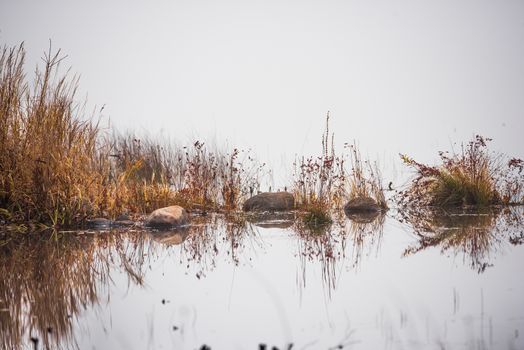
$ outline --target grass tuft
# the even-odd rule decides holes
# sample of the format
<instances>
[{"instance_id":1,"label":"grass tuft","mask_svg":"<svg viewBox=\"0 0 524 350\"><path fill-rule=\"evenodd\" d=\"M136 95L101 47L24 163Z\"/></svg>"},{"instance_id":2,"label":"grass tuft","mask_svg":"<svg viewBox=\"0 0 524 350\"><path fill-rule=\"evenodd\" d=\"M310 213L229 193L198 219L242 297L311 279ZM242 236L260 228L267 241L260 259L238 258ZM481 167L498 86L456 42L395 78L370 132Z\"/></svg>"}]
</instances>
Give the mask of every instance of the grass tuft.
<instances>
[{"instance_id":1,"label":"grass tuft","mask_svg":"<svg viewBox=\"0 0 524 350\"><path fill-rule=\"evenodd\" d=\"M305 213L303 218L307 224L321 225L332 222L330 211L343 207L347 200L359 197L369 197L374 199L378 205L386 210L387 206L382 185L381 174L377 163L372 163L368 160L363 160L356 144L345 144L345 149L349 149L350 153L349 157L344 153L336 155L334 144L334 133L329 133L329 111L326 117L326 124L322 139L322 154L317 157L302 158L294 163L294 183L293 190L297 208ZM351 167L349 172L346 167L349 164Z\"/></svg>"},{"instance_id":2,"label":"grass tuft","mask_svg":"<svg viewBox=\"0 0 524 350\"><path fill-rule=\"evenodd\" d=\"M416 176L412 181L408 189L400 193L399 203L403 206L426 206L449 207L472 206L483 206L503 204L515 204L522 203L524 198L524 175L523 171L524 165L521 159L512 159L506 162L503 156L489 151L487 145L491 139L477 135L474 140L470 141L467 145L462 147L462 151L458 154L446 152L439 152L441 164L437 166L430 166L420 163L405 155L400 155L403 162L416 171Z\"/></svg>"}]
</instances>

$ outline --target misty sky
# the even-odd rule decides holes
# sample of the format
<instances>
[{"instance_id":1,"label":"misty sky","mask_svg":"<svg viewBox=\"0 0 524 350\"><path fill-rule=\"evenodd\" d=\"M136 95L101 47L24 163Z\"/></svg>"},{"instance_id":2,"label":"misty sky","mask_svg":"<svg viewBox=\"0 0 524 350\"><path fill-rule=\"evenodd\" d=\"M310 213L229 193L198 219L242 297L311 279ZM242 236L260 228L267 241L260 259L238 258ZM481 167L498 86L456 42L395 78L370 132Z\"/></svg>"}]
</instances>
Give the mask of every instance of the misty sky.
<instances>
[{"instance_id":1,"label":"misty sky","mask_svg":"<svg viewBox=\"0 0 524 350\"><path fill-rule=\"evenodd\" d=\"M436 160L436 152L479 133L494 138L493 148L524 158L524 1L251 1L10 1L0 0L0 43L11 46L25 41L30 74L52 39L52 45L68 55L65 65L81 76L79 97L88 97L90 107L106 105L102 113L119 129L160 134L185 142L201 139L253 148L259 159L270 162L277 170L292 162L295 154L319 153L325 114L330 111L337 145L356 139L365 153L389 166L398 162L398 152L405 152L423 161Z\"/></svg>"}]
</instances>

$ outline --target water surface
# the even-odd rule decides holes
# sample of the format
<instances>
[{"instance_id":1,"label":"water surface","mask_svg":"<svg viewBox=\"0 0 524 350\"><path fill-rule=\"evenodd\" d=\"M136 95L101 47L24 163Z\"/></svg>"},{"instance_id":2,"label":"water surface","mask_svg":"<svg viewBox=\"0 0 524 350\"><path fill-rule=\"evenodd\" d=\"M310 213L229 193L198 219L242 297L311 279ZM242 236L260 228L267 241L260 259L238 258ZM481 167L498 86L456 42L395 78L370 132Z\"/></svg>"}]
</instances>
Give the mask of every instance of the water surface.
<instances>
[{"instance_id":1,"label":"water surface","mask_svg":"<svg viewBox=\"0 0 524 350\"><path fill-rule=\"evenodd\" d=\"M40 238L20 237L6 243L0 249L2 279L0 283L0 339L2 348L159 349L200 349L205 345L214 349L338 349L524 349L524 281L521 270L524 265L522 210L517 208L482 212L397 213L389 211L386 217L342 219L329 227L312 231L293 219L293 214L276 217L249 218L214 216L194 218L192 226L180 230L163 232L132 229L125 231L86 231L64 232Z\"/></svg>"}]
</instances>

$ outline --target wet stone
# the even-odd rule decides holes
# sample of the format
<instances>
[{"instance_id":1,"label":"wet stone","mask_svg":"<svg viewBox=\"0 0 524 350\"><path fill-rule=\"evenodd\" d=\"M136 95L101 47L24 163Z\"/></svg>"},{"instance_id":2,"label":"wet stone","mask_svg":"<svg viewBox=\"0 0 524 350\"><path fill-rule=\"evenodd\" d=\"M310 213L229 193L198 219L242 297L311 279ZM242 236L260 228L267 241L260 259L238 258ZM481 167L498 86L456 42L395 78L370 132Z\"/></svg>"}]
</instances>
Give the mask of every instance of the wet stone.
<instances>
[{"instance_id":1,"label":"wet stone","mask_svg":"<svg viewBox=\"0 0 524 350\"><path fill-rule=\"evenodd\" d=\"M179 206L175 205L158 209L154 211L149 215L145 221L145 225L151 227L171 227L183 225L188 222L188 215L185 209Z\"/></svg>"},{"instance_id":2,"label":"wet stone","mask_svg":"<svg viewBox=\"0 0 524 350\"><path fill-rule=\"evenodd\" d=\"M265 192L254 196L245 201L243 206L243 210L247 212L252 211L286 211L293 210L295 202L293 194L286 192Z\"/></svg>"}]
</instances>

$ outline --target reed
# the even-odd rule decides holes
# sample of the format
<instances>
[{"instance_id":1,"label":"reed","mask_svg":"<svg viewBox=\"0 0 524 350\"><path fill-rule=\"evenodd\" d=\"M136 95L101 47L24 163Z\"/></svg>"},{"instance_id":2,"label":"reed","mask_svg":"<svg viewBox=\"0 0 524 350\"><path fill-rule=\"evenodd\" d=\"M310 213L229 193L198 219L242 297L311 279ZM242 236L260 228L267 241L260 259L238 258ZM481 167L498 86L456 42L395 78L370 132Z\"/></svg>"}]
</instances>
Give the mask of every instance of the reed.
<instances>
[{"instance_id":1,"label":"reed","mask_svg":"<svg viewBox=\"0 0 524 350\"><path fill-rule=\"evenodd\" d=\"M348 195L349 199L368 197L374 199L383 210L388 208L383 186L381 171L378 162L371 162L370 160L362 158L360 151L355 142L352 144L345 143L345 147L349 149L350 157L351 171L348 176L349 188Z\"/></svg>"},{"instance_id":2,"label":"reed","mask_svg":"<svg viewBox=\"0 0 524 350\"><path fill-rule=\"evenodd\" d=\"M344 151L349 150L349 155L343 151L340 155L335 154L334 139L334 133L329 133L329 111L326 117L325 131L322 136L322 152L320 156L307 158L303 157L294 163L294 181L293 190L297 208L306 214L302 216L306 223L314 225L324 225L332 222L331 211L343 207L346 201L358 197L369 197L375 199L378 204L385 209L387 206L382 184L380 169L377 163L373 163L368 160L363 160L356 144L345 144ZM349 171L346 166L350 166Z\"/></svg>"},{"instance_id":3,"label":"reed","mask_svg":"<svg viewBox=\"0 0 524 350\"><path fill-rule=\"evenodd\" d=\"M13 221L34 221L61 224L79 219L88 213L85 203L94 199L102 189L102 175L99 171L98 152L98 124L92 120L81 118L82 105L75 102L75 97L78 81L77 77L58 76L57 72L61 60L59 50L56 54L46 53L44 57L44 68L36 70L34 83L29 85L25 77L24 69L25 52L22 45L15 48L3 48L0 57L0 202L4 215Z\"/></svg>"},{"instance_id":4,"label":"reed","mask_svg":"<svg viewBox=\"0 0 524 350\"><path fill-rule=\"evenodd\" d=\"M310 227L329 225L332 223L331 212L332 208L340 207L345 197L346 187L346 172L344 168L346 160L344 156L337 156L335 153L334 140L334 133L330 134L329 129L329 111L326 117L325 129L322 138L322 151L320 156L303 157L294 163L294 175L293 190L295 198L296 207L303 213L302 219L305 224Z\"/></svg>"}]
</instances>

